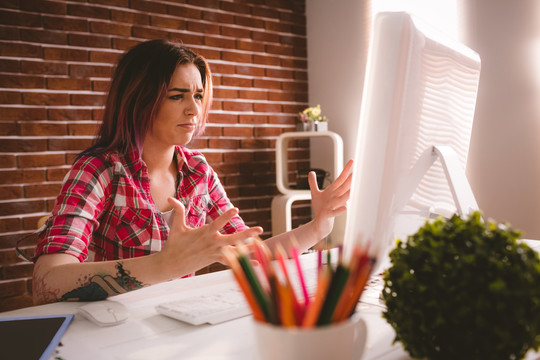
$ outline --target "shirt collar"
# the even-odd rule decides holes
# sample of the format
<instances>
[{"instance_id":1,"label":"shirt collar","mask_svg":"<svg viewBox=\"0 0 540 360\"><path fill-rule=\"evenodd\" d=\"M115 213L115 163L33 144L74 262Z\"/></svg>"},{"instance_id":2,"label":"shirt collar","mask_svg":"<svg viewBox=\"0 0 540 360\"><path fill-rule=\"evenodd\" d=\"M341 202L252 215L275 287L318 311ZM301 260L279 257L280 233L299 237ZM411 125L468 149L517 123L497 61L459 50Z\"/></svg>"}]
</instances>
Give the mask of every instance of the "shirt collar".
<instances>
[{"instance_id":1,"label":"shirt collar","mask_svg":"<svg viewBox=\"0 0 540 360\"><path fill-rule=\"evenodd\" d=\"M175 149L175 154L177 161L178 167L178 171L181 172L187 173L191 173L195 172L195 169L190 165L188 151L182 146L176 146Z\"/></svg>"},{"instance_id":2,"label":"shirt collar","mask_svg":"<svg viewBox=\"0 0 540 360\"><path fill-rule=\"evenodd\" d=\"M138 173L142 168L146 166L138 150L134 149L125 154L125 166L131 169L133 174ZM191 166L189 164L188 158L185 149L181 146L175 146L174 154L177 161L177 167L179 172L182 172L183 167L186 173L195 172L195 169Z\"/></svg>"},{"instance_id":3,"label":"shirt collar","mask_svg":"<svg viewBox=\"0 0 540 360\"><path fill-rule=\"evenodd\" d=\"M125 166L133 171L130 171L134 174L138 173L141 169L145 166L140 153L138 149L137 150L136 148L126 153L125 158Z\"/></svg>"}]
</instances>

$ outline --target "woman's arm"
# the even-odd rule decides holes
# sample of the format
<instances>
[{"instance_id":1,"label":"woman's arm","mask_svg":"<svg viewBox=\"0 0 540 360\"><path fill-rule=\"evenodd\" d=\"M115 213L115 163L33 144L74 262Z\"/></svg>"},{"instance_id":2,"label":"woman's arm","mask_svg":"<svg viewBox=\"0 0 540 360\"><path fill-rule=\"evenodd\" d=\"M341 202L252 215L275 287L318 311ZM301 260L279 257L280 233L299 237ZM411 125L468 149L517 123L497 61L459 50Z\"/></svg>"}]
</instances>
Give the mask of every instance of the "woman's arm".
<instances>
[{"instance_id":1,"label":"woman's arm","mask_svg":"<svg viewBox=\"0 0 540 360\"><path fill-rule=\"evenodd\" d=\"M64 253L42 254L35 263L32 283L33 289L33 299L35 305L58 301L84 301L101 300L113 295L124 293L128 291L137 289L155 282L151 275L160 274L153 269L156 265L152 258L153 255L138 258L101 262L81 262L74 256ZM144 272L139 269L146 269Z\"/></svg>"},{"instance_id":2,"label":"woman's arm","mask_svg":"<svg viewBox=\"0 0 540 360\"><path fill-rule=\"evenodd\" d=\"M57 301L88 301L104 299L109 296L115 295L184 276L216 261L223 261L221 247L231 246L240 241L245 241L260 234L263 230L257 226L231 235L223 235L218 232L238 212L237 208L228 210L213 222L196 229L188 228L185 223L184 207L179 201L171 198L170 201L174 208L175 215L167 243L161 252L136 258L99 262L81 262L74 256L67 254L44 254L39 257L34 268L33 289L34 303L39 304Z\"/></svg>"},{"instance_id":3,"label":"woman's arm","mask_svg":"<svg viewBox=\"0 0 540 360\"><path fill-rule=\"evenodd\" d=\"M310 172L308 179L311 191L311 203L314 215L314 219L307 223L297 228L285 233L280 234L266 240L265 242L273 252L278 243L281 243L287 252L293 242L296 242L299 251L305 251L330 234L332 230L335 217L346 211L346 203L349 198L352 179L352 174L351 172L353 161L348 161L343 170L333 183L323 190L318 190L315 172Z\"/></svg>"}]
</instances>

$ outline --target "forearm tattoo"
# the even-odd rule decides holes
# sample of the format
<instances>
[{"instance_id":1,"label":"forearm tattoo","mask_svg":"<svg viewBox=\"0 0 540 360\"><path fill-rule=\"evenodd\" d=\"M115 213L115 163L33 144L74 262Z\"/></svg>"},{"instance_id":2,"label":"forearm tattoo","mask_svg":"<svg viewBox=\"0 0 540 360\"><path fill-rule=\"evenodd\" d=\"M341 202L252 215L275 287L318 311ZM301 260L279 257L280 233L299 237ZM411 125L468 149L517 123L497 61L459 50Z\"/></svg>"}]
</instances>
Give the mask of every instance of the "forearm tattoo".
<instances>
[{"instance_id":1,"label":"forearm tattoo","mask_svg":"<svg viewBox=\"0 0 540 360\"><path fill-rule=\"evenodd\" d=\"M95 275L81 280L82 286L68 292L59 298L59 301L87 301L102 300L110 296L121 294L130 291L142 288L144 286L142 282L131 276L129 272L124 270L122 263L118 262L116 266L117 272L116 277L109 275Z\"/></svg>"}]
</instances>

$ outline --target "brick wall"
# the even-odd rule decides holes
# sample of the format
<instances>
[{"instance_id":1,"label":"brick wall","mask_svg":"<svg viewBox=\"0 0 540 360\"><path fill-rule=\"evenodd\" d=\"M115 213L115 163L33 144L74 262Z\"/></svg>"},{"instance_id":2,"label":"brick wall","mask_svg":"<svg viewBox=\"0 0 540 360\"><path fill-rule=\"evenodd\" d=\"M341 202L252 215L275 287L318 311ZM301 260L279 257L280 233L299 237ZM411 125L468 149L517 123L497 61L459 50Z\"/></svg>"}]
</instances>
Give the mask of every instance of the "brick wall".
<instances>
[{"instance_id":1,"label":"brick wall","mask_svg":"<svg viewBox=\"0 0 540 360\"><path fill-rule=\"evenodd\" d=\"M265 229L265 237L270 235L270 202L277 191L275 185L275 140L280 133L294 130L295 114L307 105L307 72L305 0L188 0L184 1L140 0L3 0L0 9L0 311L31 306L32 264L19 259L14 252L14 242L35 230L38 219L50 212L64 176L76 153L90 145L101 118L102 107L115 62L123 51L146 39L164 38L179 40L205 56L214 70L215 98L206 133L192 144L203 151L212 165L219 173L229 195L249 225L262 225ZM289 166L292 178L297 168L306 168L309 155L304 143L297 143ZM310 215L305 203L295 210L295 225ZM34 243L23 244L26 252L32 252Z\"/></svg>"}]
</instances>

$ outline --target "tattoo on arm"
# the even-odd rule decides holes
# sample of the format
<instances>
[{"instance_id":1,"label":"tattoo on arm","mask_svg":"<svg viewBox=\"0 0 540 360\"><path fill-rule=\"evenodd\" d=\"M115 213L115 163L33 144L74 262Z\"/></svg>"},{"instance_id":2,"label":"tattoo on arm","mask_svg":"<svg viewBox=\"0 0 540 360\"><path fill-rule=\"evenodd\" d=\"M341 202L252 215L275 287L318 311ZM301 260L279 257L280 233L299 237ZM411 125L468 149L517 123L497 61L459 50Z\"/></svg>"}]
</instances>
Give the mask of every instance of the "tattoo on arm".
<instances>
[{"instance_id":1,"label":"tattoo on arm","mask_svg":"<svg viewBox=\"0 0 540 360\"><path fill-rule=\"evenodd\" d=\"M61 297L60 297L59 301L87 301L102 300L110 296L116 295L141 288L145 285L130 275L129 271L124 270L122 263L118 262L116 266L117 272L116 277L109 275L94 275L87 279L82 280L82 285L74 290L68 292Z\"/></svg>"}]
</instances>

